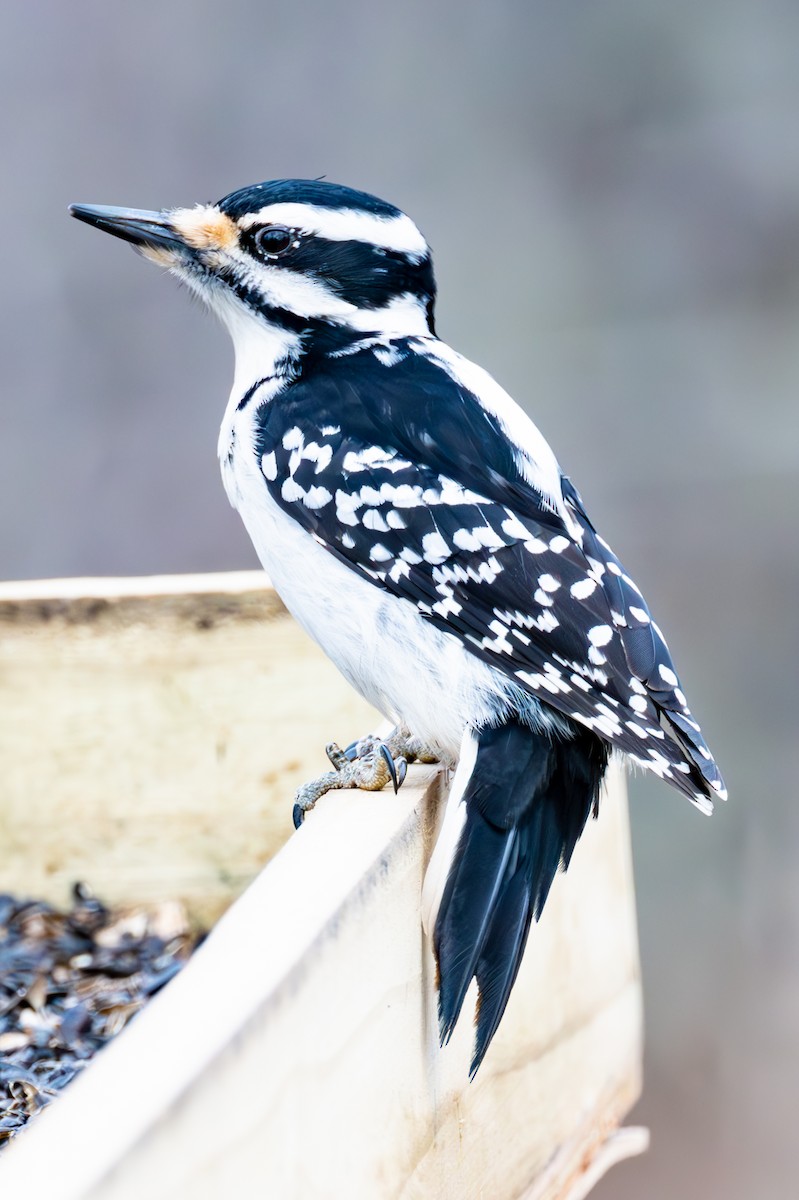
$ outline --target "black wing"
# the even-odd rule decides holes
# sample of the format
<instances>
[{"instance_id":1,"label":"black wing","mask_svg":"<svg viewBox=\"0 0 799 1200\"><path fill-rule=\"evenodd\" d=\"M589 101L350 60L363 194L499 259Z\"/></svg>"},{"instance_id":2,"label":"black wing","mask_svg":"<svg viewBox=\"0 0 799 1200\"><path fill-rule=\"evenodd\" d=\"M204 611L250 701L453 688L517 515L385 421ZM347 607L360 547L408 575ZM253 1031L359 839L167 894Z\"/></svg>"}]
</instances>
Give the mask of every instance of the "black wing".
<instances>
[{"instance_id":1,"label":"black wing","mask_svg":"<svg viewBox=\"0 0 799 1200\"><path fill-rule=\"evenodd\" d=\"M478 656L559 712L577 720L677 787L705 809L710 796L724 794L721 777L687 706L666 645L638 589L594 529L573 486L563 479L563 516L531 484L501 423L442 367L399 342L381 357L371 347L330 363L307 383L301 380L259 411L257 451L267 485L275 500L333 554L375 584L412 602L426 619L460 639Z\"/></svg>"}]
</instances>

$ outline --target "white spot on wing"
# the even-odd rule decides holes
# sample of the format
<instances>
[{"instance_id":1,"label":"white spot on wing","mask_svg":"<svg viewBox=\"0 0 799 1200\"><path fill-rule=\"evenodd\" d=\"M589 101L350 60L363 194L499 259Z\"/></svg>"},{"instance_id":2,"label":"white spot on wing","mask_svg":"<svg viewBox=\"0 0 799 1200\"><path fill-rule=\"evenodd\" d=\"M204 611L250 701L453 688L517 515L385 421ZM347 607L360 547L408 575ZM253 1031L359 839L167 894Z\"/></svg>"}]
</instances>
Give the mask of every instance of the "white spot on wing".
<instances>
[{"instance_id":1,"label":"white spot on wing","mask_svg":"<svg viewBox=\"0 0 799 1200\"><path fill-rule=\"evenodd\" d=\"M332 495L330 491L324 487L320 486L312 486L304 493L303 498L305 504L309 509L316 510L320 509L332 500Z\"/></svg>"},{"instance_id":2,"label":"white spot on wing","mask_svg":"<svg viewBox=\"0 0 799 1200\"><path fill-rule=\"evenodd\" d=\"M508 538L513 539L525 540L529 538L530 531L526 528L515 514L509 512L507 517L502 523L501 527L502 531Z\"/></svg>"},{"instance_id":3,"label":"white spot on wing","mask_svg":"<svg viewBox=\"0 0 799 1200\"><path fill-rule=\"evenodd\" d=\"M459 549L472 552L478 551L481 547L481 543L472 531L464 529L459 529L453 535L452 540L454 545Z\"/></svg>"},{"instance_id":4,"label":"white spot on wing","mask_svg":"<svg viewBox=\"0 0 799 1200\"><path fill-rule=\"evenodd\" d=\"M462 610L462 606L455 600L451 593L447 593L442 600L435 602L432 606L433 611L445 618L451 615L456 615Z\"/></svg>"},{"instance_id":5,"label":"white spot on wing","mask_svg":"<svg viewBox=\"0 0 799 1200\"><path fill-rule=\"evenodd\" d=\"M395 561L389 571L389 578L396 582L401 578L409 576L410 572L410 568L408 564L400 559Z\"/></svg>"},{"instance_id":6,"label":"white spot on wing","mask_svg":"<svg viewBox=\"0 0 799 1200\"><path fill-rule=\"evenodd\" d=\"M313 441L305 446L302 453L302 457L316 463L315 472L317 474L328 467L332 458L333 451L330 445L320 445Z\"/></svg>"},{"instance_id":7,"label":"white spot on wing","mask_svg":"<svg viewBox=\"0 0 799 1200\"><path fill-rule=\"evenodd\" d=\"M433 563L437 563L442 561L450 555L450 551L448 546L444 539L438 531L435 531L424 535L422 539L422 546L425 559L429 562Z\"/></svg>"},{"instance_id":8,"label":"white spot on wing","mask_svg":"<svg viewBox=\"0 0 799 1200\"><path fill-rule=\"evenodd\" d=\"M534 624L543 632L549 633L559 626L559 622L552 612L548 610L544 610Z\"/></svg>"},{"instance_id":9,"label":"white spot on wing","mask_svg":"<svg viewBox=\"0 0 799 1200\"><path fill-rule=\"evenodd\" d=\"M482 648L495 652L513 654L513 648L507 637L508 632L507 628L502 621L496 619L489 622L489 629L496 635L491 639L487 635L483 637L481 644Z\"/></svg>"},{"instance_id":10,"label":"white spot on wing","mask_svg":"<svg viewBox=\"0 0 799 1200\"><path fill-rule=\"evenodd\" d=\"M343 524L350 526L356 526L359 522L356 510L362 506L362 502L358 493L349 493L339 489L335 494L337 519Z\"/></svg>"},{"instance_id":11,"label":"white spot on wing","mask_svg":"<svg viewBox=\"0 0 799 1200\"><path fill-rule=\"evenodd\" d=\"M476 573L469 567L469 572L472 577L489 584L493 583L494 581L501 572L501 566L493 555L489 560L480 564Z\"/></svg>"},{"instance_id":12,"label":"white spot on wing","mask_svg":"<svg viewBox=\"0 0 799 1200\"><path fill-rule=\"evenodd\" d=\"M383 516L377 509L371 508L365 510L362 516L362 522L364 527L374 531L382 532L386 532L390 529Z\"/></svg>"},{"instance_id":13,"label":"white spot on wing","mask_svg":"<svg viewBox=\"0 0 799 1200\"><path fill-rule=\"evenodd\" d=\"M571 585L570 589L570 593L575 599L582 600L586 599L593 594L596 589L597 585L594 579L586 578Z\"/></svg>"},{"instance_id":14,"label":"white spot on wing","mask_svg":"<svg viewBox=\"0 0 799 1200\"><path fill-rule=\"evenodd\" d=\"M391 503L398 508L406 508L417 507L422 504L421 493L421 488L417 486L415 487L408 484L401 484L394 489L392 494Z\"/></svg>"},{"instance_id":15,"label":"white spot on wing","mask_svg":"<svg viewBox=\"0 0 799 1200\"><path fill-rule=\"evenodd\" d=\"M360 472L364 470L366 465L359 454L353 451L348 451L345 455L342 461L342 468L345 472L354 473Z\"/></svg>"},{"instance_id":16,"label":"white spot on wing","mask_svg":"<svg viewBox=\"0 0 799 1200\"><path fill-rule=\"evenodd\" d=\"M282 497L285 501L290 503L295 501L302 500L305 494L304 491L293 479L289 478L284 481L281 488L281 493Z\"/></svg>"}]
</instances>

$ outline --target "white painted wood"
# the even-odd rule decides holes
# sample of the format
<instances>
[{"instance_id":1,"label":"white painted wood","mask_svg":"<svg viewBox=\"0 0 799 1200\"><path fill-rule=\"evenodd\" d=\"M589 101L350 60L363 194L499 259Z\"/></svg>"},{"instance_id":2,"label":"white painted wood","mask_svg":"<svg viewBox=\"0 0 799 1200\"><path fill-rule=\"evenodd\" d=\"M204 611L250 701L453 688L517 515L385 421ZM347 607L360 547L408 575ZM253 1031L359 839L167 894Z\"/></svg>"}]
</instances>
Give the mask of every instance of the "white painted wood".
<instances>
[{"instance_id":1,"label":"white painted wood","mask_svg":"<svg viewBox=\"0 0 799 1200\"><path fill-rule=\"evenodd\" d=\"M225 914L188 966L57 1101L0 1158L0 1193L35 1200L213 1200L260 1195L289 1200L416 1200L481 1197L493 1200L579 1200L612 1161L642 1148L641 1137L616 1131L640 1091L641 999L624 783L614 772L597 822L590 821L566 876L558 876L541 923L535 927L507 1012L474 1084L467 1082L472 1030L468 1011L444 1052L437 1045L432 958L419 921L421 884L439 812L440 774L415 766L399 795L338 792L327 795L296 836L271 839L267 866ZM304 674L297 664L307 652L272 597L269 619L250 606L218 609L210 628L196 629L196 597L167 604L123 597L121 610L46 619L49 635L18 610L1 642L5 661L23 691L28 722L36 716L36 676L47 682L39 703L59 750L60 770L39 776L40 763L29 764L28 779L48 779L55 793L76 772L94 800L69 806L76 859L82 837L95 847L91 825L109 778L125 791L118 759L121 713L139 741L152 705L171 731L140 794L115 801L121 871L127 838L137 843L137 808L157 831L148 841L152 859L136 849L140 882L167 875L171 854L197 854L211 888L206 854L219 816L208 789L200 809L180 798L200 787L191 764L204 740L192 731L213 687L224 693L225 720L244 720L246 735L229 756L252 756L259 726L245 715L255 694L269 706L263 724L287 716L275 745L293 736L288 726L339 721L349 702L342 682L321 683L319 660ZM291 797L290 769L276 776L266 800L243 805L230 764L214 784L227 808L221 824L241 820L257 843L268 803L285 826ZM95 721L110 708L100 741L81 740L53 715L74 700L67 662L48 675L47 654L62 642L89 677L83 697ZM257 691L252 638L267 628L285 651L268 689ZM162 816L147 797L164 771L191 782L159 793ZM38 858L34 827L24 848L29 868ZM220 829L220 860L240 845ZM32 753L21 722L16 726L20 755ZM87 754L101 782L93 788L82 761ZM54 794L38 812L57 822ZM183 681L177 702L163 674ZM176 812L180 838L164 834ZM210 838L190 833L210 821ZM37 665L25 685L23 662ZM48 831L40 828L43 844L53 853ZM130 691L139 701L119 708Z\"/></svg>"}]
</instances>

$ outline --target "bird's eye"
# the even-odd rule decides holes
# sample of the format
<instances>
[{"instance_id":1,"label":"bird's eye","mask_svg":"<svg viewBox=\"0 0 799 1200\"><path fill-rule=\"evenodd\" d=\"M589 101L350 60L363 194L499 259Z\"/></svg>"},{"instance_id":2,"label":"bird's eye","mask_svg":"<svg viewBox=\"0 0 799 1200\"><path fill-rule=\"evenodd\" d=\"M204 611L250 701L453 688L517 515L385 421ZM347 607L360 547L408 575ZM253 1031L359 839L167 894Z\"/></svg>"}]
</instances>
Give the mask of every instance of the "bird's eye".
<instances>
[{"instance_id":1,"label":"bird's eye","mask_svg":"<svg viewBox=\"0 0 799 1200\"><path fill-rule=\"evenodd\" d=\"M262 228L255 234L254 241L255 248L261 255L269 257L276 257L285 253L293 244L295 240L295 232L286 226L278 225L270 225Z\"/></svg>"}]
</instances>

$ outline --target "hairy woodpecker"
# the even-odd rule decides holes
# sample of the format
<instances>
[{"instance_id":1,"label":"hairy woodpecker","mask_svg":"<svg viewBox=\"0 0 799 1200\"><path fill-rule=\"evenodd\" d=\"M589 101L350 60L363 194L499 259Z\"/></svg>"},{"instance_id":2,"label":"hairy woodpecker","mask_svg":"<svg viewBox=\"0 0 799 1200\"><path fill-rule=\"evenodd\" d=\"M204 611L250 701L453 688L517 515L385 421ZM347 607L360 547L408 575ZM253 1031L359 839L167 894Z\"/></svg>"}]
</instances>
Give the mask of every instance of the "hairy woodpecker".
<instances>
[{"instance_id":1,"label":"hairy woodpecker","mask_svg":"<svg viewBox=\"0 0 799 1200\"><path fill-rule=\"evenodd\" d=\"M725 792L721 777L687 704L666 645L637 587L591 523L581 499L537 427L490 376L437 338L434 325L435 284L429 247L410 217L374 196L323 181L279 180L240 189L216 203L160 212L76 205L71 214L126 241L187 284L227 325L235 346L235 375L218 445L224 483L265 567L290 611L367 701L446 762L457 765L442 828L425 880L423 906L438 965L441 1040L450 1037L472 978L480 991L472 1072L477 1070L508 1002L533 917L539 918L558 866L566 867L597 798L612 747L673 785L706 813ZM363 753L378 785L386 779L373 746ZM365 768L346 778L349 786L369 776Z\"/></svg>"}]
</instances>

